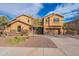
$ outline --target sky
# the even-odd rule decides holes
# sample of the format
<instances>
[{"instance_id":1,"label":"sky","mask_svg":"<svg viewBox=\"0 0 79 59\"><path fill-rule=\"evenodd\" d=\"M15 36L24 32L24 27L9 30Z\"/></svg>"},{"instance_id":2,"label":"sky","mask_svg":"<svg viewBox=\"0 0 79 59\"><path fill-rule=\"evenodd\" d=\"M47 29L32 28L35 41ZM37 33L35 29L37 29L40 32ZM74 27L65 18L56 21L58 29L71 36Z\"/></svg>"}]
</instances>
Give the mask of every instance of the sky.
<instances>
[{"instance_id":1,"label":"sky","mask_svg":"<svg viewBox=\"0 0 79 59\"><path fill-rule=\"evenodd\" d=\"M63 21L66 22L72 21L74 18L75 20L75 18L78 14L79 13L78 8L79 10L79 4L77 3L68 3L70 4L64 3L0 3L0 16L7 16L9 20L11 20L18 16L23 14L31 16L35 18L43 18L43 17L53 13L56 13L60 15L64 16L64 17Z\"/></svg>"}]
</instances>

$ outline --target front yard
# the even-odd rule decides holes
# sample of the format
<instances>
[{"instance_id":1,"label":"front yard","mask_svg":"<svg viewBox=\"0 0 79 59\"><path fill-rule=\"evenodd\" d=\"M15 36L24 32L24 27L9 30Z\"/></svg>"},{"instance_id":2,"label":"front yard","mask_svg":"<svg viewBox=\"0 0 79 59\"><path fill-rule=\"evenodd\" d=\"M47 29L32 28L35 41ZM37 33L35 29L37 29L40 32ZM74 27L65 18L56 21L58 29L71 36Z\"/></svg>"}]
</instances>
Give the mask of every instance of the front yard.
<instances>
[{"instance_id":1,"label":"front yard","mask_svg":"<svg viewBox=\"0 0 79 59\"><path fill-rule=\"evenodd\" d=\"M21 36L16 36L8 38L7 38L5 42L6 44L10 45L14 45L19 43L25 41L26 38Z\"/></svg>"},{"instance_id":2,"label":"front yard","mask_svg":"<svg viewBox=\"0 0 79 59\"><path fill-rule=\"evenodd\" d=\"M28 40L28 37L18 36L8 36L4 37L0 37L0 46L13 46L22 42L26 40L27 38Z\"/></svg>"}]
</instances>

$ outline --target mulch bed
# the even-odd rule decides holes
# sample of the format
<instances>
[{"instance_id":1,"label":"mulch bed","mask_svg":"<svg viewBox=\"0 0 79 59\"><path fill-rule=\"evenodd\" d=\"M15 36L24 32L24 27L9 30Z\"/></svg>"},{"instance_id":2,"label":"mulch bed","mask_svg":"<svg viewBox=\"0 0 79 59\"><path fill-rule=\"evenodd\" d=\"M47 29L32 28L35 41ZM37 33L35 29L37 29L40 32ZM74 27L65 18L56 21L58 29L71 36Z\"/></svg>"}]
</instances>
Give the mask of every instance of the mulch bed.
<instances>
[{"instance_id":1,"label":"mulch bed","mask_svg":"<svg viewBox=\"0 0 79 59\"><path fill-rule=\"evenodd\" d=\"M25 41L15 45L10 45L10 47L28 47L41 48L57 48L57 47L54 42L49 39L44 37L34 36L33 37L29 37L31 38L25 40ZM4 46L6 47L8 46L0 43L0 46Z\"/></svg>"}]
</instances>

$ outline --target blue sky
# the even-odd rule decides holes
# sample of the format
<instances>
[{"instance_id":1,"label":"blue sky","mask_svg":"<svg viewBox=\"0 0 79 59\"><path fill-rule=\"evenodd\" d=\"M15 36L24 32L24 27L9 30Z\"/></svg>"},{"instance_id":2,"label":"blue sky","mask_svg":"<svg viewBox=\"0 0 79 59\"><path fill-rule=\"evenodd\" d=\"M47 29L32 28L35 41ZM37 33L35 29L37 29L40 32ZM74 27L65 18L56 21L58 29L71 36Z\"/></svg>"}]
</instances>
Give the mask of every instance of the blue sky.
<instances>
[{"instance_id":1,"label":"blue sky","mask_svg":"<svg viewBox=\"0 0 79 59\"><path fill-rule=\"evenodd\" d=\"M64 16L64 22L66 22L70 21L74 19L77 14L78 16L79 10L78 12L79 8L79 4L75 3L77 4L73 3L72 4L70 3L71 4L57 3L8 3L10 4L6 3L2 4L4 3L0 4L0 15L2 16L6 16L11 20L17 16L20 15L24 14L32 16L35 18L41 18L52 13L56 13L61 15Z\"/></svg>"}]
</instances>

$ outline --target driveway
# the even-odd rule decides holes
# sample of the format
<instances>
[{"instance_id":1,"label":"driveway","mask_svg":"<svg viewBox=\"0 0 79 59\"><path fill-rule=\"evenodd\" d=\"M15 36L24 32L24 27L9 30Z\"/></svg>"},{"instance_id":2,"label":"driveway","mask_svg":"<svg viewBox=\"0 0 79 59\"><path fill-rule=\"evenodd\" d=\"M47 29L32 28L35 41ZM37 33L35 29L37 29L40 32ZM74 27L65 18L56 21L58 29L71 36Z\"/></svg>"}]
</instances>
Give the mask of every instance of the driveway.
<instances>
[{"instance_id":1,"label":"driveway","mask_svg":"<svg viewBox=\"0 0 79 59\"><path fill-rule=\"evenodd\" d=\"M79 40L77 40L74 38L69 37L61 35L60 36L56 36L44 35L34 35L34 37L29 39L30 40L26 40L25 42L12 47L0 47L0 55L4 56L2 55L13 56L79 56L79 50L78 52L79 48Z\"/></svg>"},{"instance_id":2,"label":"driveway","mask_svg":"<svg viewBox=\"0 0 79 59\"><path fill-rule=\"evenodd\" d=\"M16 45L16 47L27 47L31 48L29 47L36 48L57 48L57 47L53 41L48 38L41 36L34 36L32 37L28 38L30 39L25 39L27 40L21 43Z\"/></svg>"},{"instance_id":3,"label":"driveway","mask_svg":"<svg viewBox=\"0 0 79 59\"><path fill-rule=\"evenodd\" d=\"M51 39L57 46L59 50L60 50L65 54L63 55L72 56L79 56L79 50L78 52L79 48L79 40L75 38L70 37L68 36L61 35L57 36L45 36Z\"/></svg>"}]
</instances>

